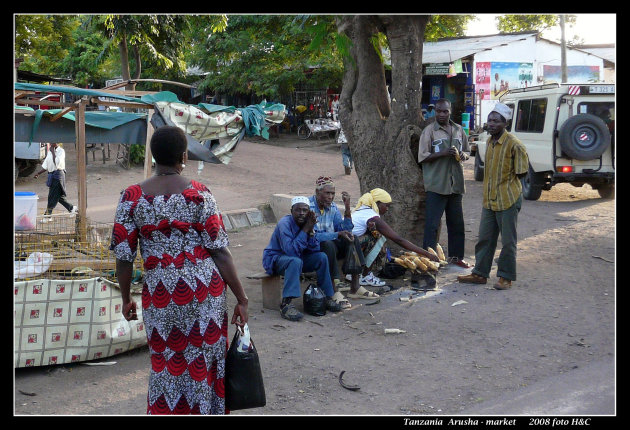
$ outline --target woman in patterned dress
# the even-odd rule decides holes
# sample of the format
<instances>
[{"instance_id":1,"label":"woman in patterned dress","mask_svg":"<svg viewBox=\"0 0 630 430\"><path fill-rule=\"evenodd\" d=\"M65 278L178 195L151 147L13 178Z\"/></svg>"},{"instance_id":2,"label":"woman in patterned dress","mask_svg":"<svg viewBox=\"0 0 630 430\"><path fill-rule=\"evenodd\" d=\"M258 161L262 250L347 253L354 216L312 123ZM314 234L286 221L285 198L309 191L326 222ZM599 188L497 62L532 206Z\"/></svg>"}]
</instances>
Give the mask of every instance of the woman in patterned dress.
<instances>
[{"instance_id":1,"label":"woman in patterned dress","mask_svg":"<svg viewBox=\"0 0 630 430\"><path fill-rule=\"evenodd\" d=\"M155 175L138 184L129 186L122 193L116 212L111 245L116 257L116 271L123 299L123 315L128 320L137 319L137 304L131 299L130 288L133 265L139 243L145 271L142 298L142 315L145 326L151 358L147 414L226 414L224 396L224 367L227 348L228 320L225 285L229 286L237 300L231 323L242 327L248 321L248 300L238 277L228 245L228 238L214 197L202 183L184 178L181 173L187 158L187 140L183 131L175 127L161 127L155 131L150 142L152 154L156 162Z\"/></svg>"}]
</instances>

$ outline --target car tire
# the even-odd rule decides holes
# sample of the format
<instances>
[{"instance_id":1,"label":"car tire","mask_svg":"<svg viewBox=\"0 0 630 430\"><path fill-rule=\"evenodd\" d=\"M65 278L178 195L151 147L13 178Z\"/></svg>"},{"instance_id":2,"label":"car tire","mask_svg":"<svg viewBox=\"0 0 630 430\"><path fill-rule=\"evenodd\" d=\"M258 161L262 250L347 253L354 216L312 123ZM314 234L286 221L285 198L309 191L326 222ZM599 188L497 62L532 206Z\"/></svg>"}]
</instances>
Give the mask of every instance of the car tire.
<instances>
[{"instance_id":1,"label":"car tire","mask_svg":"<svg viewBox=\"0 0 630 430\"><path fill-rule=\"evenodd\" d=\"M475 155L474 170L474 177L475 181L483 181L484 177L484 167L480 164L482 163L480 157L479 153L478 151Z\"/></svg>"},{"instance_id":2,"label":"car tire","mask_svg":"<svg viewBox=\"0 0 630 430\"><path fill-rule=\"evenodd\" d=\"M543 186L541 179L541 175L533 171L530 164L527 174L521 179L523 197L527 200L537 200L541 197Z\"/></svg>"},{"instance_id":3,"label":"car tire","mask_svg":"<svg viewBox=\"0 0 630 430\"><path fill-rule=\"evenodd\" d=\"M561 127L558 135L560 146L564 154L573 159L584 161L595 159L601 156L610 145L611 141L610 131L602 119L592 114L578 114L569 118Z\"/></svg>"},{"instance_id":4,"label":"car tire","mask_svg":"<svg viewBox=\"0 0 630 430\"><path fill-rule=\"evenodd\" d=\"M614 184L604 184L606 185L601 185L596 188L601 198L606 199L614 199L615 197L615 188Z\"/></svg>"}]
</instances>

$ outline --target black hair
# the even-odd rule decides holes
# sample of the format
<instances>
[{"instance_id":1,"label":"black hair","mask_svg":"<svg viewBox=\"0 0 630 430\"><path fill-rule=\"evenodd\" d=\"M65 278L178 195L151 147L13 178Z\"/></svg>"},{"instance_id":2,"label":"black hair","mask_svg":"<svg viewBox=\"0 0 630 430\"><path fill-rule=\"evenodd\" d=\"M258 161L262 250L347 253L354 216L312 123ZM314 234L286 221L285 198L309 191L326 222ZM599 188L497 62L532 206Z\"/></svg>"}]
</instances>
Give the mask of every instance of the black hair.
<instances>
[{"instance_id":1,"label":"black hair","mask_svg":"<svg viewBox=\"0 0 630 430\"><path fill-rule=\"evenodd\" d=\"M435 106L440 103L441 104L447 104L449 108L449 110L452 106L451 101L445 98L441 98L435 102Z\"/></svg>"},{"instance_id":2,"label":"black hair","mask_svg":"<svg viewBox=\"0 0 630 430\"><path fill-rule=\"evenodd\" d=\"M157 164L169 166L173 166L180 162L183 153L187 151L187 139L184 131L177 127L171 126L164 126L157 129L151 137L150 144L151 153Z\"/></svg>"}]
</instances>

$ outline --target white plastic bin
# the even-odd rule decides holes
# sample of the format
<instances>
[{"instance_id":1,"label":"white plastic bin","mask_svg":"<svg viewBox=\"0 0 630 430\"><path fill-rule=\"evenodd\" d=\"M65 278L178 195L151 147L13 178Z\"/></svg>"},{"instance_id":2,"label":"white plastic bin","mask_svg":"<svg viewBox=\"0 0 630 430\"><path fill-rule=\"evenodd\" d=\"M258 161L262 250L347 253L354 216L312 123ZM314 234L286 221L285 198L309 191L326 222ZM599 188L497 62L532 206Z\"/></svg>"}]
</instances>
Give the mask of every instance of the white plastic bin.
<instances>
[{"instance_id":1,"label":"white plastic bin","mask_svg":"<svg viewBox=\"0 0 630 430\"><path fill-rule=\"evenodd\" d=\"M14 201L14 229L20 231L36 229L37 202L38 197L35 192L15 192Z\"/></svg>"}]
</instances>

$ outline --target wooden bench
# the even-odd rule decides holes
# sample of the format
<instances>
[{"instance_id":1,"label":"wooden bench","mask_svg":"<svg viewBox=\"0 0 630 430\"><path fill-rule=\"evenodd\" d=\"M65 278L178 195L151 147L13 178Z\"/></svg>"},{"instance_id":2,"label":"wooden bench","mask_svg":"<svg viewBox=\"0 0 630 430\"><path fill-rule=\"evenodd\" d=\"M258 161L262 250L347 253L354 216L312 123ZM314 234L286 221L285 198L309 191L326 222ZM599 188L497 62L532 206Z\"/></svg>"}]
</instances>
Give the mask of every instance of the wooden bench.
<instances>
[{"instance_id":1,"label":"wooden bench","mask_svg":"<svg viewBox=\"0 0 630 430\"><path fill-rule=\"evenodd\" d=\"M280 310L280 306L282 299L282 292L284 284L283 277L279 275L270 275L263 271L246 277L249 279L261 280L262 300L263 308L275 310ZM298 299L294 299L292 303L298 308L302 308L302 300L301 297ZM300 282L301 290L301 295L303 295L307 287L310 282Z\"/></svg>"}]
</instances>

